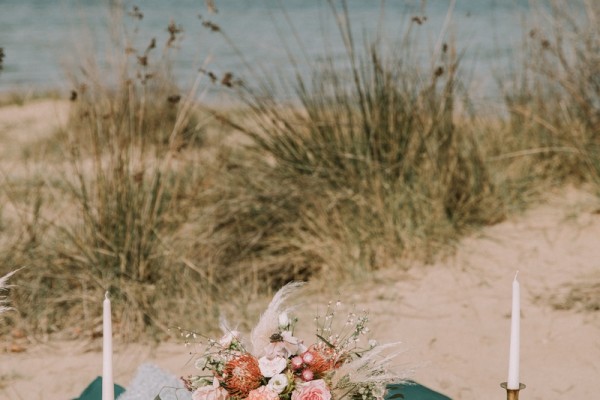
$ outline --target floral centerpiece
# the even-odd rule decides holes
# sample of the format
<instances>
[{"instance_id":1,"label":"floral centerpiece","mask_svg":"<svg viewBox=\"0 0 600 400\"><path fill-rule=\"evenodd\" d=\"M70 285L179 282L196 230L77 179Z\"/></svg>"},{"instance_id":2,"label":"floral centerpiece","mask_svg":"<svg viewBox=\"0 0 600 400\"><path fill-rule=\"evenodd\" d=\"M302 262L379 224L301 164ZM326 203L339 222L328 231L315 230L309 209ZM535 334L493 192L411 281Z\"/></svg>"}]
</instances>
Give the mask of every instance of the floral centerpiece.
<instances>
[{"instance_id":1,"label":"floral centerpiece","mask_svg":"<svg viewBox=\"0 0 600 400\"><path fill-rule=\"evenodd\" d=\"M311 341L307 343L294 335L298 320L290 316L290 309L283 308L283 301L300 287L300 283L292 283L285 286L277 293L251 333L249 348L244 342L240 333L228 327L226 323L222 322L223 337L218 340L208 339L195 364L202 373L182 379L195 400L383 400L386 383L401 381L400 375L390 372L387 368L392 359L398 354L397 343L379 345L373 340L368 340L367 313L359 315L351 312L346 317L339 332L334 331L337 322L336 313L340 308L340 303L329 303L324 316L315 318L316 332ZM186 337L197 337L197 333L185 332Z\"/></svg>"}]
</instances>

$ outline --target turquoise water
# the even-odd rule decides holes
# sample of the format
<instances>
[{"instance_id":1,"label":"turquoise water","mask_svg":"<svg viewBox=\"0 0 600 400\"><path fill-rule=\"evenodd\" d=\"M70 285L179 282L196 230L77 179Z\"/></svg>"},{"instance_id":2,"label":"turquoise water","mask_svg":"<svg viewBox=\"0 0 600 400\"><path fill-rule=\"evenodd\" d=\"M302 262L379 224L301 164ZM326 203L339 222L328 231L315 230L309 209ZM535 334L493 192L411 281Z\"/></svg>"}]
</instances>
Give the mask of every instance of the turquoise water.
<instances>
[{"instance_id":1,"label":"turquoise water","mask_svg":"<svg viewBox=\"0 0 600 400\"><path fill-rule=\"evenodd\" d=\"M323 0L217 0L218 14L208 14L203 0L143 0L122 2L105 0L0 0L0 46L5 50L4 69L0 74L0 92L10 90L51 89L68 90L71 85L67 71L76 71L78 64L91 54L96 54L101 64L110 58L110 14L118 9L131 10L135 3L145 16L140 20L124 16L129 35L135 37L134 46L141 51L154 36L160 50L168 38L166 27L172 19L185 30L174 57L174 72L183 85L188 85L201 65L218 72L231 71L240 76L249 74L245 63L267 74L281 74L285 80L293 76L286 45L302 66L307 60L317 60L325 54L343 54L343 48L328 3ZM522 16L528 9L528 0L456 0L452 15L452 23L442 32L451 1L441 0L420 1L396 0L382 2L375 0L349 0L348 4L357 43L362 43L362 36L374 37L379 31L389 43L400 42L413 16L427 17L421 25L411 22L418 33L422 51L430 53L437 44L454 37L460 49L465 51L463 64L473 83L485 88L486 93L491 90L491 71L506 68L510 53L521 38ZM223 37L203 27L199 15L220 26L242 54L243 59Z\"/></svg>"}]
</instances>

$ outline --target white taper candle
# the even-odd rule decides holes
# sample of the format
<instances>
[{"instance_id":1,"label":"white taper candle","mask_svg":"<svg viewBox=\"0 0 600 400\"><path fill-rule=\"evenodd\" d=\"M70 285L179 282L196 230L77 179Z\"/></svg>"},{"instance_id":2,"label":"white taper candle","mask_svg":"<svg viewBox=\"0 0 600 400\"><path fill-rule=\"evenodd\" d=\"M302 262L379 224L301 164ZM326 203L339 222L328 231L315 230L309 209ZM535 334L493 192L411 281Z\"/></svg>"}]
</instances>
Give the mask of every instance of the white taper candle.
<instances>
[{"instance_id":1,"label":"white taper candle","mask_svg":"<svg viewBox=\"0 0 600 400\"><path fill-rule=\"evenodd\" d=\"M519 370L520 346L520 286L517 279L518 271L516 272L512 287L512 301L511 324L510 349L509 360L509 366L507 384L508 389L518 390L520 386Z\"/></svg>"},{"instance_id":2,"label":"white taper candle","mask_svg":"<svg viewBox=\"0 0 600 400\"><path fill-rule=\"evenodd\" d=\"M102 400L114 400L114 393L112 355L112 330L111 307L108 290L105 295L105 299L103 303L103 362L102 385Z\"/></svg>"}]
</instances>

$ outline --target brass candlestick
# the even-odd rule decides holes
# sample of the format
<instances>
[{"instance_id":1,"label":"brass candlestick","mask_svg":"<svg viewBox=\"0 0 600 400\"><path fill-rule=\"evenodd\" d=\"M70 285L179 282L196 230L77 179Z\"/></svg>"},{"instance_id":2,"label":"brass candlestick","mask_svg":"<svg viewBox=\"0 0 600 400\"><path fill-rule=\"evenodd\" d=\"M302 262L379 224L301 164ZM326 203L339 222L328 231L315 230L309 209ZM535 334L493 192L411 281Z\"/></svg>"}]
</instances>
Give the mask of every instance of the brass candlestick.
<instances>
[{"instance_id":1,"label":"brass candlestick","mask_svg":"<svg viewBox=\"0 0 600 400\"><path fill-rule=\"evenodd\" d=\"M519 389L508 389L507 386L507 382L503 382L500 386L505 389L506 389L507 393L507 400L518 400L519 398L519 391L525 389L526 385L522 383L519 384Z\"/></svg>"}]
</instances>

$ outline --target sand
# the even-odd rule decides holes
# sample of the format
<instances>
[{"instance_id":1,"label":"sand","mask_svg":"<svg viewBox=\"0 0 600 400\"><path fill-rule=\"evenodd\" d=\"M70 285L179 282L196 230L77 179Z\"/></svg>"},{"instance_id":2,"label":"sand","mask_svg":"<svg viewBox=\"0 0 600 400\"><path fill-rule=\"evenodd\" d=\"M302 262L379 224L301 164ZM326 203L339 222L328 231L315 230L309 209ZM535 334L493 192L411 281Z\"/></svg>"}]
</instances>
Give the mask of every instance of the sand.
<instances>
[{"instance_id":1,"label":"sand","mask_svg":"<svg viewBox=\"0 0 600 400\"><path fill-rule=\"evenodd\" d=\"M66 124L68 116L69 102L61 100L44 99L27 102L25 106L16 104L0 107L0 152L3 162L10 160L20 160L23 156L23 151L42 140L49 137Z\"/></svg>"},{"instance_id":2,"label":"sand","mask_svg":"<svg viewBox=\"0 0 600 400\"><path fill-rule=\"evenodd\" d=\"M455 399L503 399L505 394L498 384L507 378L511 300L511 282L518 269L522 292L521 351L521 381L528 386L521 394L522 399L600 399L600 311L584 311L581 304L564 302L573 285L600 281L600 205L598 198L581 189L561 188L547 195L547 201L523 214L484 229L460 242L454 255L433 265L415 265L407 271L392 266L378 273L371 284L347 284L339 289L342 300L370 311L370 326L373 336L383 342L402 340L407 351L398 358L398 368L414 369L413 379ZM9 351L17 339L0 338L0 399L68 399L78 396L87 384L102 372L101 339L37 342L29 343L18 353ZM115 343L115 381L126 386L141 363L152 362L178 376L191 371L186 348L176 341L155 346L150 345ZM22 130L25 116L14 111L0 110L0 132L3 137L16 137L10 125ZM312 296L304 301L309 305L324 301L324 297L308 287ZM55 113L57 103L44 103L47 110ZM38 103L35 113L41 113Z\"/></svg>"}]
</instances>

